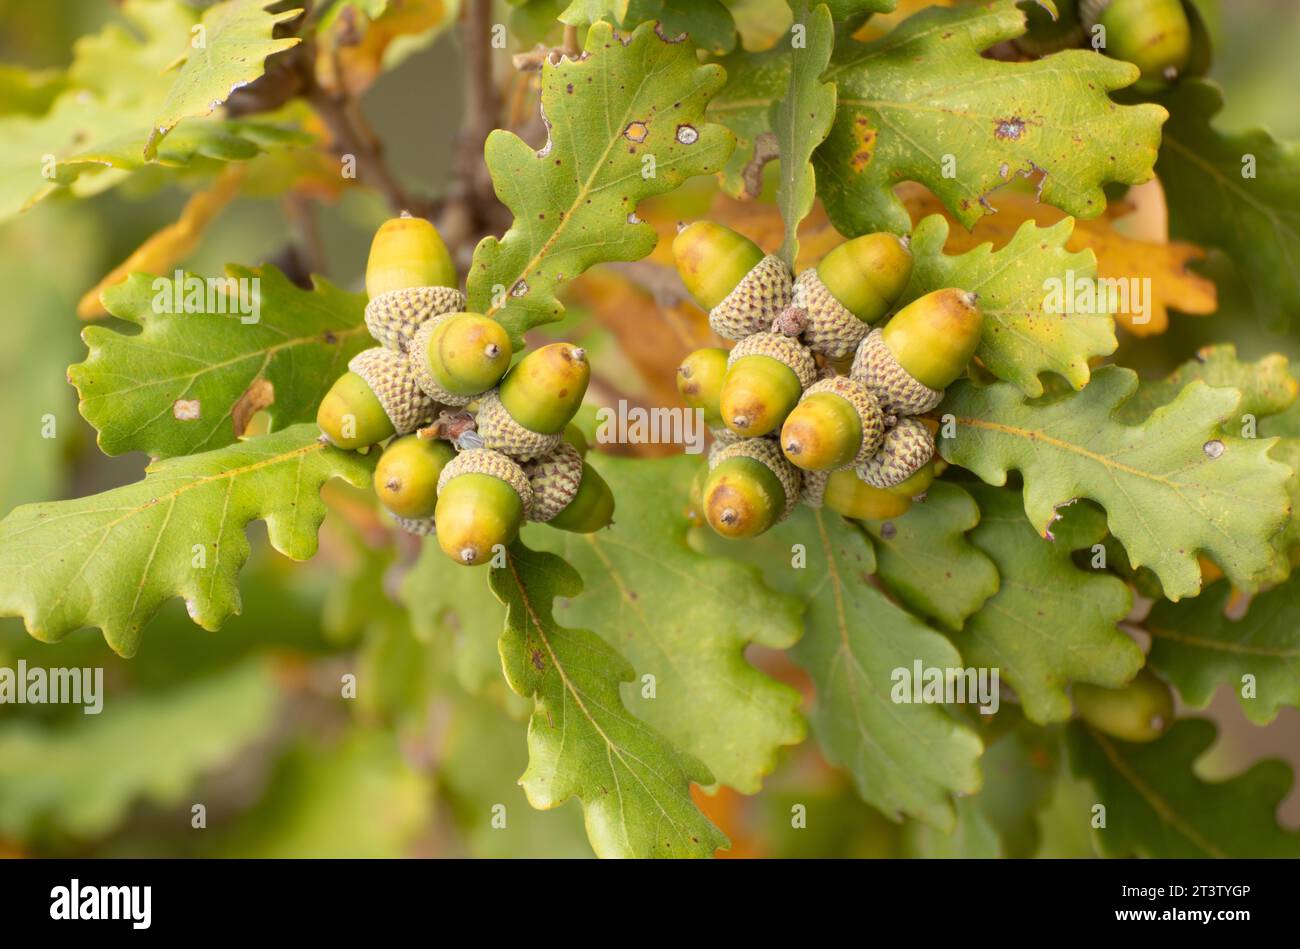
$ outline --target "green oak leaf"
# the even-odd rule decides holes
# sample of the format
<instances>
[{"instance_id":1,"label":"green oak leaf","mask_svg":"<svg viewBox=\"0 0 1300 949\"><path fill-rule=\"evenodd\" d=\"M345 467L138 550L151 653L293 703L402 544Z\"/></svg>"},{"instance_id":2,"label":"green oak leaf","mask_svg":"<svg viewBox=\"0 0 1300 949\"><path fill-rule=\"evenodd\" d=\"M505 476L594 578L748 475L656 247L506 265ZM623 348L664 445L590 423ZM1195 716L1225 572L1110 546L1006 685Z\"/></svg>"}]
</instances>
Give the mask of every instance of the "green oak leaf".
<instances>
[{"instance_id":1,"label":"green oak leaf","mask_svg":"<svg viewBox=\"0 0 1300 949\"><path fill-rule=\"evenodd\" d=\"M723 81L723 71L717 65L699 65L692 44L667 42L656 34L653 24L643 24L628 37L616 36L613 25L601 22L590 28L583 57L543 67L541 105L549 127L549 141L538 151L507 130L493 130L486 143L485 157L498 197L515 215L514 224L500 240L489 236L477 246L466 284L470 308L500 320L517 340L532 327L559 319L564 309L555 296L560 286L600 261L634 261L651 253L658 239L654 227L635 216L640 200L675 189L688 177L718 171L733 145L727 130L704 120L704 108Z\"/></svg>"},{"instance_id":2,"label":"green oak leaf","mask_svg":"<svg viewBox=\"0 0 1300 949\"><path fill-rule=\"evenodd\" d=\"M1137 394L1118 408L1115 418L1128 424L1138 424L1154 410L1173 401L1186 385L1197 379L1212 387L1237 389L1241 394L1240 414L1260 418L1285 412L1297 400L1297 381L1291 376L1288 358L1279 354L1272 354L1253 362L1238 360L1235 345L1226 343L1203 347L1194 358L1184 363L1163 379L1141 381ZM1230 419L1225 425L1225 431L1242 434L1240 420Z\"/></svg>"},{"instance_id":3,"label":"green oak leaf","mask_svg":"<svg viewBox=\"0 0 1300 949\"><path fill-rule=\"evenodd\" d=\"M735 138L736 146L719 172L721 188L733 197L751 199L758 197L762 189L761 162L754 168L756 144L762 136L772 139L772 111L789 87L791 46L788 35L774 48L760 53L736 52L718 62L726 69L727 83L711 100L706 115L708 119L726 126ZM775 147L766 157L775 157Z\"/></svg>"},{"instance_id":4,"label":"green oak leaf","mask_svg":"<svg viewBox=\"0 0 1300 949\"><path fill-rule=\"evenodd\" d=\"M55 724L10 719L0 726L0 836L25 840L47 828L81 838L97 838L115 830L127 817L132 806L143 800L165 807L179 804L202 776L228 763L240 750L266 735L274 722L279 693L269 667L255 658L205 677L186 681L165 691L106 695L101 714L74 717Z\"/></svg>"},{"instance_id":5,"label":"green oak leaf","mask_svg":"<svg viewBox=\"0 0 1300 949\"><path fill-rule=\"evenodd\" d=\"M253 859L389 859L408 856L431 819L433 789L428 776L415 770L403 757L396 738L389 732L353 727L334 743L300 740L277 762L264 795L252 809L225 824L212 842L212 857Z\"/></svg>"},{"instance_id":6,"label":"green oak leaf","mask_svg":"<svg viewBox=\"0 0 1300 949\"><path fill-rule=\"evenodd\" d=\"M311 136L267 122L210 118L195 119L160 144L153 160L145 160L144 147L169 86L159 76L187 50L197 13L181 0L127 0L120 10L125 23L110 22L101 32L78 40L66 76L66 86L45 113L0 115L0 220L12 216L55 192L71 189L79 195L94 194L123 182L131 173L147 167L200 168L216 162L244 161L264 150L312 142Z\"/></svg>"},{"instance_id":7,"label":"green oak leaf","mask_svg":"<svg viewBox=\"0 0 1300 949\"><path fill-rule=\"evenodd\" d=\"M978 294L984 325L976 355L989 371L1034 398L1045 391L1040 375L1049 372L1063 376L1075 390L1086 386L1091 375L1089 360L1114 352L1118 344L1113 319L1109 314L1062 313L1048 312L1049 288L1072 272L1076 281L1092 279L1096 274L1096 260L1091 250L1070 253L1064 249L1074 226L1070 219L1042 229L1032 221L1024 222L1008 244L995 252L990 244L983 244L963 254L949 257L942 252L950 230L946 219L933 214L919 223L911 241L915 268L900 303L906 303L936 289L959 287Z\"/></svg>"},{"instance_id":8,"label":"green oak leaf","mask_svg":"<svg viewBox=\"0 0 1300 949\"><path fill-rule=\"evenodd\" d=\"M907 608L951 630L957 630L999 590L999 576L993 561L966 536L980 521L979 507L963 488L945 481L935 481L927 491L924 502L914 504L905 514L886 522L862 521L873 542L880 577Z\"/></svg>"},{"instance_id":9,"label":"green oak leaf","mask_svg":"<svg viewBox=\"0 0 1300 949\"><path fill-rule=\"evenodd\" d=\"M583 593L563 604L564 620L595 629L628 660L639 676L655 676L654 697L644 696L640 681L624 688L622 697L630 710L666 736L670 742L700 759L718 782L748 794L758 792L764 776L775 768L781 746L800 743L806 735L799 693L756 669L745 660L745 650L753 643L772 649L789 648L801 634L799 602L766 589L753 571L726 558L704 556L690 548L684 500L700 459L688 456L662 460L609 458L592 454L588 459L606 479L618 502L614 527L583 536L540 526L525 535L529 543L555 552L589 580Z\"/></svg>"},{"instance_id":10,"label":"green oak leaf","mask_svg":"<svg viewBox=\"0 0 1300 949\"><path fill-rule=\"evenodd\" d=\"M985 781L980 793L973 798L996 830L1005 855L1014 858L1033 857L1040 843L1039 820L1058 787L1058 778L1062 769L1060 729L1036 727L1014 717L1013 706L1004 705L996 717L1013 716L1013 724L996 738L986 739L986 750L981 760ZM1001 727L995 720L994 727Z\"/></svg>"},{"instance_id":11,"label":"green oak leaf","mask_svg":"<svg viewBox=\"0 0 1300 949\"><path fill-rule=\"evenodd\" d=\"M1208 705L1219 684L1236 693L1247 717L1260 726L1273 720L1283 706L1300 707L1300 577L1293 575L1286 583L1255 596L1243 618L1231 619L1223 614L1232 590L1226 582L1215 583L1196 602L1172 603L1157 601L1143 625L1152 638L1149 664L1176 687L1180 696L1189 706L1200 709ZM1249 674L1255 678L1255 695L1242 696L1243 677Z\"/></svg>"},{"instance_id":12,"label":"green oak leaf","mask_svg":"<svg viewBox=\"0 0 1300 949\"><path fill-rule=\"evenodd\" d=\"M979 805L978 798L963 797L956 801L957 818L952 831L945 833L918 821L912 821L905 825L902 836L902 846L906 857L933 859L992 859L1004 856L997 831Z\"/></svg>"},{"instance_id":13,"label":"green oak leaf","mask_svg":"<svg viewBox=\"0 0 1300 949\"><path fill-rule=\"evenodd\" d=\"M858 25L874 13L890 13L896 8L898 0L823 0L836 24L847 23L851 25Z\"/></svg>"},{"instance_id":14,"label":"green oak leaf","mask_svg":"<svg viewBox=\"0 0 1300 949\"><path fill-rule=\"evenodd\" d=\"M1292 770L1280 760L1263 760L1229 781L1206 782L1197 777L1192 767L1217 737L1214 723L1203 719L1178 720L1160 739L1144 744L1125 743L1075 722L1066 734L1072 773L1089 781L1106 811L1106 828L1093 832L1094 843L1108 857L1199 858L1255 858L1300 857L1300 833L1280 829L1274 814L1292 784ZM1081 812L1077 819L1087 821L1087 812Z\"/></svg>"},{"instance_id":15,"label":"green oak leaf","mask_svg":"<svg viewBox=\"0 0 1300 949\"><path fill-rule=\"evenodd\" d=\"M787 521L757 538L729 543L702 529L699 542L759 565L769 587L797 596L807 604L804 636L789 654L812 678L817 697L811 714L812 728L828 760L849 770L861 798L895 821L907 814L949 832L955 825L954 793L971 794L981 785L978 759L983 746L975 734L938 705L895 703L891 697L896 669L910 673L917 660L927 667L952 668L963 666L954 645L892 602L870 583L876 560L865 533L837 514L799 506Z\"/></svg>"},{"instance_id":16,"label":"green oak leaf","mask_svg":"<svg viewBox=\"0 0 1300 949\"><path fill-rule=\"evenodd\" d=\"M1288 493L1291 500L1292 516L1276 539L1279 549L1288 553L1300 546L1300 504L1300 400L1296 400L1286 411L1264 420L1260 427L1259 435L1278 438L1270 453L1271 457L1291 467L1293 473L1288 483Z\"/></svg>"},{"instance_id":17,"label":"green oak leaf","mask_svg":"<svg viewBox=\"0 0 1300 949\"><path fill-rule=\"evenodd\" d=\"M834 129L816 156L821 195L835 228L850 236L883 229L905 234L910 228L909 214L892 189L899 181L914 180L931 189L967 228L989 210L986 196L1018 175L1042 174L1040 198L1072 215L1089 218L1102 214L1107 202L1101 186L1108 182L1139 183L1150 179L1166 111L1156 104L1118 105L1107 94L1138 79L1136 66L1083 50L1067 50L1033 62L1007 63L979 55L982 51L1024 32L1025 16L1014 0L922 10L876 42L842 44L824 78L838 84L839 102Z\"/></svg>"},{"instance_id":18,"label":"green oak leaf","mask_svg":"<svg viewBox=\"0 0 1300 949\"><path fill-rule=\"evenodd\" d=\"M318 528L327 511L318 494L325 481L338 476L359 487L369 484L373 458L340 451L319 441L316 426L304 424L205 453L151 464L142 481L85 498L21 506L0 521L0 616L21 615L30 634L43 641L56 641L82 626L98 627L113 650L126 657L137 651L144 624L173 596L183 596L191 619L211 631L241 608L236 576L250 553L244 527L257 518L266 521L272 547L295 560L304 560L316 553Z\"/></svg>"},{"instance_id":19,"label":"green oak leaf","mask_svg":"<svg viewBox=\"0 0 1300 949\"><path fill-rule=\"evenodd\" d=\"M154 118L151 131L145 143L144 155L147 160L155 157L160 141L184 118L209 115L234 92L262 76L266 58L301 42L299 37L274 38L272 34L277 24L296 18L302 14L302 9L287 9L272 13L267 10L276 0L222 0L204 10L190 45L187 57Z\"/></svg>"},{"instance_id":20,"label":"green oak leaf","mask_svg":"<svg viewBox=\"0 0 1300 949\"><path fill-rule=\"evenodd\" d=\"M363 320L365 296L342 291L318 277L312 292L297 287L272 265L253 269L232 265L226 268L229 296L216 295L212 303L181 300L205 278L185 276L184 281L138 273L103 292L104 305L112 315L142 327L130 335L105 326L89 326L81 333L90 350L86 360L69 368L68 377L81 395L80 412L99 432L99 447L110 456L139 449L156 458L201 452L231 444L241 435L251 410L265 406L273 429L314 419L320 401L354 354L372 344Z\"/></svg>"},{"instance_id":21,"label":"green oak leaf","mask_svg":"<svg viewBox=\"0 0 1300 949\"><path fill-rule=\"evenodd\" d=\"M1263 129L1228 134L1214 129L1212 120L1224 104L1220 88L1206 81L1191 80L1178 83L1160 101L1170 111L1156 168L1167 199L1170 236L1223 250L1231 257L1250 285L1257 310L1272 322L1287 322L1300 308L1300 151L1292 144L1280 143Z\"/></svg>"},{"instance_id":22,"label":"green oak leaf","mask_svg":"<svg viewBox=\"0 0 1300 949\"><path fill-rule=\"evenodd\" d=\"M834 27L826 4L820 4L809 13L807 2L801 2L796 13L796 25L806 29L806 46L790 49L791 67L788 88L784 97L773 106L771 124L777 138L781 160L777 202L783 218L785 235L779 254L793 270L799 247L797 233L798 225L810 212L816 199L816 174L811 164L812 154L829 133L835 110L836 94L834 85L821 82L820 78L829 62L834 42Z\"/></svg>"},{"instance_id":23,"label":"green oak leaf","mask_svg":"<svg viewBox=\"0 0 1300 949\"><path fill-rule=\"evenodd\" d=\"M628 662L593 632L561 626L552 615L552 602L558 597L576 597L583 585L577 572L554 554L535 552L516 542L504 566L490 572L491 590L509 610L499 646L507 682L518 694L534 698L535 706L528 732L529 766L519 780L531 805L542 810L556 807L575 796L581 799L589 841L599 857L707 857L728 841L692 803L689 784L710 785L714 779L700 761L676 748L659 733L627 710L619 694L619 683L633 680L635 672Z\"/></svg>"},{"instance_id":24,"label":"green oak leaf","mask_svg":"<svg viewBox=\"0 0 1300 949\"><path fill-rule=\"evenodd\" d=\"M1221 433L1223 423L1237 414L1240 392L1193 381L1171 403L1156 410L1141 425L1126 425L1114 418L1117 409L1139 386L1135 372L1110 365L1097 371L1084 390L1031 401L1006 382L979 388L964 380L952 385L938 412L956 417L955 437L939 439L939 450L948 462L966 467L990 484L1004 485L1009 470L1018 469L1024 477L1024 507L1036 532L1047 537L1059 507L1077 498L1089 498L1105 508L1110 531L1123 545L1132 566L1148 566L1159 578L1169 600L1197 594L1202 583L1197 553L1208 554L1241 589L1252 589L1286 574L1286 564L1269 543L1290 515L1286 489L1290 468L1269 458L1270 440L1240 438Z\"/></svg>"},{"instance_id":25,"label":"green oak leaf","mask_svg":"<svg viewBox=\"0 0 1300 949\"><path fill-rule=\"evenodd\" d=\"M1091 505L1075 504L1065 509L1052 527L1052 540L1041 538L1026 518L1018 492L975 484L970 488L983 513L971 540L995 562L1002 583L999 590L953 639L970 665L1000 668L1002 678L1013 686L1026 717L1037 725L1069 720L1072 708L1066 689L1071 682L1086 682L1116 689L1131 679L1143 665L1143 651L1117 626L1131 610L1132 596L1125 582L1102 570L1089 571L1077 567L1070 556L1074 550L1088 550L1106 535L1105 517Z\"/></svg>"}]
</instances>

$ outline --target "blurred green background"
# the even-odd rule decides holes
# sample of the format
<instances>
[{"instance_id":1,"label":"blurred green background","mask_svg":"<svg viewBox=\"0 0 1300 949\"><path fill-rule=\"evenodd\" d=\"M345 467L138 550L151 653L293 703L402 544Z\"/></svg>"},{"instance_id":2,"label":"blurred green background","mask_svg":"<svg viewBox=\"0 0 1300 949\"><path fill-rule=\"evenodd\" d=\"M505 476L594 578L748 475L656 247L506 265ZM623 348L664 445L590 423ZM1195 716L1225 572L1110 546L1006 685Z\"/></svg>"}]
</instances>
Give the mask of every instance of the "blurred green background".
<instances>
[{"instance_id":1,"label":"blurred green background","mask_svg":"<svg viewBox=\"0 0 1300 949\"><path fill-rule=\"evenodd\" d=\"M386 596L411 564L413 550L392 550L341 521L327 525L320 557L294 565L259 543L242 579L243 613L215 634L194 627L176 600L148 627L139 656L120 660L89 630L53 647L30 639L16 620L0 619L0 665L101 666L109 693L102 716L83 716L78 708L0 705L0 854L589 856L576 802L550 814L532 811L515 782L526 765L522 703L507 699L494 666L495 604L486 599L484 578L467 573L461 594L410 618ZM34 501L85 495L139 479L147 458L102 456L63 374L85 354L74 309L82 294L157 229L175 220L189 192L169 179L141 175L129 185L81 202L50 200L0 228L0 512ZM743 802L726 793L709 805L744 855L860 855L902 853L906 835L857 802L846 782L806 747L793 751L759 798ZM1262 123L1283 139L1300 141L1300 4L1281 0L1202 1L1219 42L1213 74L1230 92L1220 125L1235 130ZM447 175L459 122L461 54L454 33L447 33L379 79L363 98L365 111L387 147L390 163L411 191L436 194ZM1300 344L1258 325L1229 268L1210 262L1221 282L1219 315L1198 319L1176 317L1168 335L1128 346L1121 359L1155 375L1184 360L1204 343L1231 337L1251 359L1275 349L1300 356ZM35 69L66 67L76 37L100 28L116 11L107 0L0 0L0 62ZM227 261L254 264L277 258L297 235L279 200L242 196L215 222L185 266L198 273L218 273ZM359 290L369 238L388 210L375 195L356 187L318 210L328 278ZM1205 773L1235 771L1264 752L1284 755L1300 768L1300 717L1290 710L1267 729L1251 729L1231 700L1214 706L1224 737L1203 763ZM1086 841L1049 823L1041 852L1062 855L1086 853ZM477 669L453 668L448 644L457 636L480 635ZM794 801L814 802L824 816L807 834L789 831L789 806ZM1282 814L1286 824L1300 825L1300 799L1294 791ZM341 682L356 675L357 698L343 698ZM42 438L45 417L55 418L57 438ZM475 697L464 686L498 680ZM503 804L505 828L491 826ZM194 827L199 804L207 826Z\"/></svg>"}]
</instances>

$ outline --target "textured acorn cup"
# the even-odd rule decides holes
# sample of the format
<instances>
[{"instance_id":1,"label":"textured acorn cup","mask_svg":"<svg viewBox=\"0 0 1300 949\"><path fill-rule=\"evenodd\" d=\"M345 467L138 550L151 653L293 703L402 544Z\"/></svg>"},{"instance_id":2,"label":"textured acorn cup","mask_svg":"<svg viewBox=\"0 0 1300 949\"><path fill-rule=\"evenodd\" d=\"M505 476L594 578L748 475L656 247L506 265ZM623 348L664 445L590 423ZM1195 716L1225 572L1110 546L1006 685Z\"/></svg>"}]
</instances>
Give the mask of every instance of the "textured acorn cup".
<instances>
[{"instance_id":1,"label":"textured acorn cup","mask_svg":"<svg viewBox=\"0 0 1300 949\"><path fill-rule=\"evenodd\" d=\"M708 221L699 221L681 228L673 242L672 249L678 272L687 289L704 310L711 310L723 301L764 257L763 251L752 241L728 227Z\"/></svg>"},{"instance_id":2,"label":"textured acorn cup","mask_svg":"<svg viewBox=\"0 0 1300 949\"><path fill-rule=\"evenodd\" d=\"M913 261L908 240L891 233L875 233L857 237L841 244L828 253L817 266L817 273L821 281L839 303L863 322L872 323L881 318L902 293L912 275Z\"/></svg>"},{"instance_id":3,"label":"textured acorn cup","mask_svg":"<svg viewBox=\"0 0 1300 949\"><path fill-rule=\"evenodd\" d=\"M884 434L884 420L875 398L865 386L845 377L831 377L819 381L809 388L784 422L779 441L786 458L795 465L806 470L832 470L865 461L879 446Z\"/></svg>"},{"instance_id":4,"label":"textured acorn cup","mask_svg":"<svg viewBox=\"0 0 1300 949\"><path fill-rule=\"evenodd\" d=\"M929 488L936 476L936 468L935 459L933 458L903 481L887 489L890 493L912 500L921 497Z\"/></svg>"},{"instance_id":5,"label":"textured acorn cup","mask_svg":"<svg viewBox=\"0 0 1300 949\"><path fill-rule=\"evenodd\" d=\"M900 516L913 505L910 497L898 494L893 491L874 487L861 480L852 469L842 469L829 474L823 494L823 505L842 515L857 520L882 520Z\"/></svg>"},{"instance_id":6,"label":"textured acorn cup","mask_svg":"<svg viewBox=\"0 0 1300 949\"><path fill-rule=\"evenodd\" d=\"M1181 0L1082 0L1080 7L1081 18L1087 30L1099 23L1105 28L1105 53L1111 57L1132 63L1139 67L1143 81L1163 85L1185 72L1192 55L1192 28Z\"/></svg>"},{"instance_id":7,"label":"textured acorn cup","mask_svg":"<svg viewBox=\"0 0 1300 949\"><path fill-rule=\"evenodd\" d=\"M789 515L800 494L800 478L798 470L788 463L773 442L763 439L747 439L725 447L711 457L709 473L704 484L702 501L705 519L718 534L729 538L751 537L762 533Z\"/></svg>"},{"instance_id":8,"label":"textured acorn cup","mask_svg":"<svg viewBox=\"0 0 1300 949\"><path fill-rule=\"evenodd\" d=\"M365 309L365 320L367 328L374 339L389 348L406 351L411 349L415 336L424 325L438 315L462 310L465 304L464 295L456 288L428 286L404 288L390 291L370 300Z\"/></svg>"},{"instance_id":9,"label":"textured acorn cup","mask_svg":"<svg viewBox=\"0 0 1300 949\"><path fill-rule=\"evenodd\" d=\"M490 561L496 545L507 546L517 537L520 526L532 508L532 490L527 477L520 467L502 454L485 449L474 449L460 454L445 467L439 479L438 496L434 517L439 545L447 555L461 564L476 565Z\"/></svg>"},{"instance_id":10,"label":"textured acorn cup","mask_svg":"<svg viewBox=\"0 0 1300 949\"><path fill-rule=\"evenodd\" d=\"M934 390L943 390L965 370L979 344L984 318L977 305L978 295L954 288L945 288L922 296L899 311L882 329L882 340L903 369L920 383Z\"/></svg>"},{"instance_id":11,"label":"textured acorn cup","mask_svg":"<svg viewBox=\"0 0 1300 949\"><path fill-rule=\"evenodd\" d=\"M576 496L568 505L548 522L551 527L575 533L591 533L609 526L613 521L615 502L612 491L601 475L589 464L584 461L580 483Z\"/></svg>"},{"instance_id":12,"label":"textured acorn cup","mask_svg":"<svg viewBox=\"0 0 1300 949\"><path fill-rule=\"evenodd\" d=\"M723 380L727 370L728 352L720 348L703 348L690 353L679 366L676 378L678 390L687 406L704 412L705 422L712 428L723 424L720 412L720 399Z\"/></svg>"},{"instance_id":13,"label":"textured acorn cup","mask_svg":"<svg viewBox=\"0 0 1300 949\"><path fill-rule=\"evenodd\" d=\"M1174 718L1174 706L1172 694L1168 686L1144 667L1130 683L1119 689L1109 689L1085 683L1076 683L1072 690L1075 712L1090 725L1112 736L1128 742L1146 742L1154 740L1166 730Z\"/></svg>"},{"instance_id":14,"label":"textured acorn cup","mask_svg":"<svg viewBox=\"0 0 1300 949\"><path fill-rule=\"evenodd\" d=\"M882 489L888 489L902 484L932 459L934 452L934 441L929 429L916 418L902 418L886 432L879 448L872 456L856 468L857 475L869 485Z\"/></svg>"},{"instance_id":15,"label":"textured acorn cup","mask_svg":"<svg viewBox=\"0 0 1300 949\"><path fill-rule=\"evenodd\" d=\"M411 433L432 411L432 404L416 384L407 359L403 354L381 347L374 347L357 354L349 363L349 370L335 382L318 407L317 423L330 442L339 448L354 449L378 443L393 435Z\"/></svg>"},{"instance_id":16,"label":"textured acorn cup","mask_svg":"<svg viewBox=\"0 0 1300 949\"><path fill-rule=\"evenodd\" d=\"M458 396L471 396L479 394L495 386L509 367L513 353L508 333L500 323L482 314L461 312L446 315L435 321L423 342L422 354L429 372L440 389Z\"/></svg>"},{"instance_id":17,"label":"textured acorn cup","mask_svg":"<svg viewBox=\"0 0 1300 949\"><path fill-rule=\"evenodd\" d=\"M743 339L731 351L720 397L720 413L728 429L744 437L759 437L777 429L798 402L803 390L816 382L817 369L811 353L790 337L773 333L759 333Z\"/></svg>"},{"instance_id":18,"label":"textured acorn cup","mask_svg":"<svg viewBox=\"0 0 1300 949\"><path fill-rule=\"evenodd\" d=\"M433 516L436 504L438 480L444 467L456 456L456 452L449 442L439 439L422 439L415 435L408 435L394 440L386 447L377 464L374 475L374 486L379 500L388 511L400 518L414 520L424 520Z\"/></svg>"},{"instance_id":19,"label":"textured acorn cup","mask_svg":"<svg viewBox=\"0 0 1300 949\"><path fill-rule=\"evenodd\" d=\"M576 413L586 392L590 376L590 367L583 349L562 342L541 347L527 354L503 379L498 390L500 401L512 418L529 431L547 435L561 433Z\"/></svg>"},{"instance_id":20,"label":"textured acorn cup","mask_svg":"<svg viewBox=\"0 0 1300 949\"><path fill-rule=\"evenodd\" d=\"M366 292L372 300L393 290L415 287L456 287L458 280L449 251L436 229L429 221L404 214L399 217L388 220L378 229L372 241L366 272Z\"/></svg>"}]
</instances>

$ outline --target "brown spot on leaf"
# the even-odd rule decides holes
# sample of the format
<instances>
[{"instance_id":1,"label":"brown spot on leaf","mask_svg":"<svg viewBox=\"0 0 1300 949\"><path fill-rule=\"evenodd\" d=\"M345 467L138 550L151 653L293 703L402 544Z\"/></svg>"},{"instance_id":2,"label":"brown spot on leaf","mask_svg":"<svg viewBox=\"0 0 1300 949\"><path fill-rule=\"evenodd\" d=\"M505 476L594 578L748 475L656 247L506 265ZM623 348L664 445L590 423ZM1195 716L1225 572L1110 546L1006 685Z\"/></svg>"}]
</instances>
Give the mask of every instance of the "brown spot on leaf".
<instances>
[{"instance_id":1,"label":"brown spot on leaf","mask_svg":"<svg viewBox=\"0 0 1300 949\"><path fill-rule=\"evenodd\" d=\"M877 139L877 130L864 119L860 118L855 124L852 130L855 146L850 162L850 167L854 173L862 173L870 163L874 155L874 149Z\"/></svg>"},{"instance_id":2,"label":"brown spot on leaf","mask_svg":"<svg viewBox=\"0 0 1300 949\"><path fill-rule=\"evenodd\" d=\"M243 435L253 414L273 404L275 396L273 384L263 377L258 377L249 386L232 407L231 413L234 433L237 437Z\"/></svg>"},{"instance_id":3,"label":"brown spot on leaf","mask_svg":"<svg viewBox=\"0 0 1300 949\"><path fill-rule=\"evenodd\" d=\"M176 420L183 421L191 421L201 419L201 411L200 400L176 400L173 406L173 415Z\"/></svg>"},{"instance_id":4,"label":"brown spot on leaf","mask_svg":"<svg viewBox=\"0 0 1300 949\"><path fill-rule=\"evenodd\" d=\"M627 125L623 134L630 141L637 143L644 142L648 135L648 127L644 122L634 121Z\"/></svg>"},{"instance_id":5,"label":"brown spot on leaf","mask_svg":"<svg viewBox=\"0 0 1300 949\"><path fill-rule=\"evenodd\" d=\"M1025 122L1022 118L1013 116L1008 118L997 120L995 124L995 137L1001 140L1009 140L1014 141L1019 140L1025 130Z\"/></svg>"}]
</instances>

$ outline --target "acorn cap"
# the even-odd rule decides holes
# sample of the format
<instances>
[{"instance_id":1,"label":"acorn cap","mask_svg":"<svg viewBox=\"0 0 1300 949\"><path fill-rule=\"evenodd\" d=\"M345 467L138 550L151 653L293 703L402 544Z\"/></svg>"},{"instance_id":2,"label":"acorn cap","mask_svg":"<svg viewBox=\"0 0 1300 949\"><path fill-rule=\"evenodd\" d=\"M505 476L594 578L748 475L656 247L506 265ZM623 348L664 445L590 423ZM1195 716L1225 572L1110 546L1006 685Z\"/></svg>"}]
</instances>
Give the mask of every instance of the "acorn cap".
<instances>
[{"instance_id":1,"label":"acorn cap","mask_svg":"<svg viewBox=\"0 0 1300 949\"><path fill-rule=\"evenodd\" d=\"M529 461L548 454L561 442L561 434L541 434L525 428L509 414L494 388L480 397L477 415L477 433L482 439L485 448L501 452L519 461Z\"/></svg>"},{"instance_id":2,"label":"acorn cap","mask_svg":"<svg viewBox=\"0 0 1300 949\"><path fill-rule=\"evenodd\" d=\"M529 519L540 522L548 522L565 509L576 497L583 478L583 460L581 454L570 443L562 442L549 454L522 467L532 488L533 501Z\"/></svg>"},{"instance_id":3,"label":"acorn cap","mask_svg":"<svg viewBox=\"0 0 1300 949\"><path fill-rule=\"evenodd\" d=\"M914 415L930 411L942 401L945 392L929 388L914 378L903 368L885 343L881 329L874 329L864 338L859 346L850 371L851 378L865 385L872 392L883 413L899 416Z\"/></svg>"},{"instance_id":4,"label":"acorn cap","mask_svg":"<svg viewBox=\"0 0 1300 949\"><path fill-rule=\"evenodd\" d=\"M811 268L803 271L794 283L791 307L804 312L806 323L802 336L804 343L813 351L834 359L842 358L852 353L870 329L870 325L861 320L839 302L826 286L816 270Z\"/></svg>"},{"instance_id":5,"label":"acorn cap","mask_svg":"<svg viewBox=\"0 0 1300 949\"><path fill-rule=\"evenodd\" d=\"M357 354L348 362L348 369L362 378L374 393L399 436L411 432L432 416L435 406L417 384L408 359L404 354L384 347L373 347Z\"/></svg>"},{"instance_id":6,"label":"acorn cap","mask_svg":"<svg viewBox=\"0 0 1300 949\"><path fill-rule=\"evenodd\" d=\"M774 321L791 302L793 281L790 271L785 262L775 255L768 255L750 270L730 293L709 312L709 324L716 334L726 339L739 340L768 329Z\"/></svg>"},{"instance_id":7,"label":"acorn cap","mask_svg":"<svg viewBox=\"0 0 1300 949\"><path fill-rule=\"evenodd\" d=\"M862 440L857 454L850 462L839 467L855 467L866 462L879 449L885 434L885 419L876 399L866 386L848 377L840 376L830 376L817 381L805 391L800 403L818 394L832 394L845 400L856 412L861 426Z\"/></svg>"},{"instance_id":8,"label":"acorn cap","mask_svg":"<svg viewBox=\"0 0 1300 949\"><path fill-rule=\"evenodd\" d=\"M404 352L409 351L417 331L430 319L441 314L459 311L465 306L465 295L455 288L435 286L425 286L391 290L370 300L365 309L365 322L372 337L386 347Z\"/></svg>"},{"instance_id":9,"label":"acorn cap","mask_svg":"<svg viewBox=\"0 0 1300 949\"><path fill-rule=\"evenodd\" d=\"M397 526L407 533L419 536L429 536L434 534L436 530L435 522L433 517L418 519L406 518L390 513L390 516Z\"/></svg>"},{"instance_id":10,"label":"acorn cap","mask_svg":"<svg viewBox=\"0 0 1300 949\"><path fill-rule=\"evenodd\" d=\"M710 455L709 470L713 470L729 459L740 457L750 458L763 464L777 477L784 491L785 505L777 523L787 518L800 499L801 472L787 461L775 441L763 438L750 438L733 443Z\"/></svg>"},{"instance_id":11,"label":"acorn cap","mask_svg":"<svg viewBox=\"0 0 1300 949\"><path fill-rule=\"evenodd\" d=\"M521 467L505 455L489 449L472 449L460 453L443 469L438 482L438 491L440 495L451 480L463 474L482 474L492 476L510 485L518 495L522 504L525 520L530 516L534 498L529 479Z\"/></svg>"},{"instance_id":12,"label":"acorn cap","mask_svg":"<svg viewBox=\"0 0 1300 949\"><path fill-rule=\"evenodd\" d=\"M873 456L856 469L858 476L870 486L885 489L900 484L921 468L934 456L934 439L926 426L915 418L902 418L886 432L880 448Z\"/></svg>"},{"instance_id":13,"label":"acorn cap","mask_svg":"<svg viewBox=\"0 0 1300 949\"><path fill-rule=\"evenodd\" d=\"M805 471L802 473L800 502L814 509L819 509L823 507L825 491L831 472L827 471Z\"/></svg>"}]
</instances>

